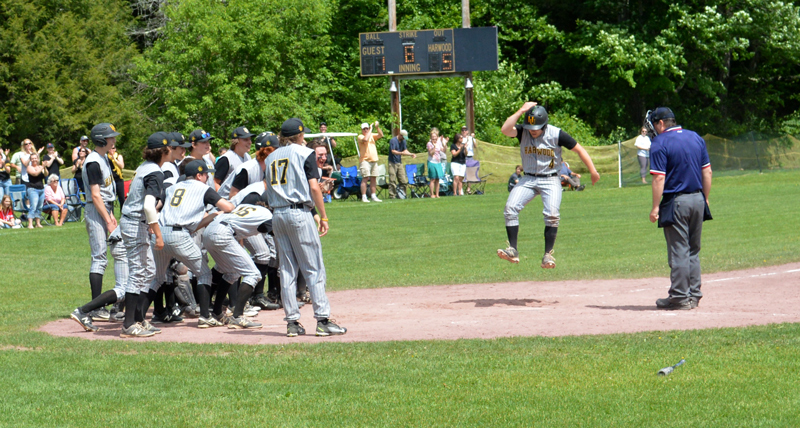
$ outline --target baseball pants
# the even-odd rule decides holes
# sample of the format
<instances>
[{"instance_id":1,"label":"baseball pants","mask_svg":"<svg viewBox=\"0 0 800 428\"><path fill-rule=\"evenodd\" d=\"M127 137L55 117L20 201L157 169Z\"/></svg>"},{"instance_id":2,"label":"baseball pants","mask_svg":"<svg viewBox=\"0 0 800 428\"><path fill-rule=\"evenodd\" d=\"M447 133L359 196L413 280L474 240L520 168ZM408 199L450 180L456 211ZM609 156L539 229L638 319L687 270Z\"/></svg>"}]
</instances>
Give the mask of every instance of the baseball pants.
<instances>
[{"instance_id":1,"label":"baseball pants","mask_svg":"<svg viewBox=\"0 0 800 428\"><path fill-rule=\"evenodd\" d=\"M388 169L389 191L390 199L393 199L397 197L397 186L399 182L401 188L405 193L408 182L404 164L400 163L397 164L393 163L388 163Z\"/></svg>"},{"instance_id":2,"label":"baseball pants","mask_svg":"<svg viewBox=\"0 0 800 428\"><path fill-rule=\"evenodd\" d=\"M703 192L675 196L674 204L674 224L663 228L667 244L668 256L668 262L671 269L671 285L669 293L670 300L680 303L691 297L699 299L703 296L701 290L701 270L699 258L705 202Z\"/></svg>"},{"instance_id":3,"label":"baseball pants","mask_svg":"<svg viewBox=\"0 0 800 428\"><path fill-rule=\"evenodd\" d=\"M114 290L117 298L117 302L124 300L128 282L129 280L129 265L127 257L127 250L123 240L119 240L115 242L109 242L108 245L111 254L114 261L115 283Z\"/></svg>"},{"instance_id":4,"label":"baseball pants","mask_svg":"<svg viewBox=\"0 0 800 428\"><path fill-rule=\"evenodd\" d=\"M166 279L166 272L170 262L173 258L183 263L198 280L198 284L211 285L211 271L192 235L187 229L176 230L170 226L163 226L161 230L164 243L164 248L160 251L155 251L155 261L157 275L150 288L157 291Z\"/></svg>"},{"instance_id":5,"label":"baseball pants","mask_svg":"<svg viewBox=\"0 0 800 428\"><path fill-rule=\"evenodd\" d=\"M518 183L511 191L507 200L504 213L506 226L519 226L519 212L538 195L541 195L543 203L543 213L545 226L558 227L560 218L560 205L562 197L562 192L560 180L558 176L548 177L534 177L525 175L520 178Z\"/></svg>"},{"instance_id":6,"label":"baseball pants","mask_svg":"<svg viewBox=\"0 0 800 428\"><path fill-rule=\"evenodd\" d=\"M307 281L314 312L314 317L318 320L329 318L330 314L330 306L325 292L326 276L322 255L321 243L317 229L311 213L303 209L294 209L287 207L274 209L273 225L276 244L278 252L283 304L287 321L294 321L300 319L300 314L296 298L296 292L298 269Z\"/></svg>"},{"instance_id":7,"label":"baseball pants","mask_svg":"<svg viewBox=\"0 0 800 428\"><path fill-rule=\"evenodd\" d=\"M128 261L129 279L125 288L125 292L133 294L147 293L151 283L156 274L156 269L153 251L151 245L151 239L148 225L143 221L123 216L120 221L121 232L125 246Z\"/></svg>"},{"instance_id":8,"label":"baseball pants","mask_svg":"<svg viewBox=\"0 0 800 428\"><path fill-rule=\"evenodd\" d=\"M272 262L274 265L275 261L275 252L273 248L272 250L264 237L267 234L257 234L244 239L244 246L250 253L255 263L268 265ZM216 258L214 258L215 262Z\"/></svg>"},{"instance_id":9,"label":"baseball pants","mask_svg":"<svg viewBox=\"0 0 800 428\"><path fill-rule=\"evenodd\" d=\"M254 262L243 247L236 241L234 233L230 227L219 222L214 222L205 228L203 236L207 251L215 261L214 269L223 274L223 279L227 282L232 284L242 276L242 282L254 288L262 277ZM254 236L266 244L259 234Z\"/></svg>"},{"instance_id":10,"label":"baseball pants","mask_svg":"<svg viewBox=\"0 0 800 428\"><path fill-rule=\"evenodd\" d=\"M90 273L104 274L108 263L107 254L107 244L108 232L106 223L95 207L93 203L87 201L84 217L86 229L88 234L91 253L91 264ZM104 203L108 212L113 216L113 201Z\"/></svg>"}]
</instances>

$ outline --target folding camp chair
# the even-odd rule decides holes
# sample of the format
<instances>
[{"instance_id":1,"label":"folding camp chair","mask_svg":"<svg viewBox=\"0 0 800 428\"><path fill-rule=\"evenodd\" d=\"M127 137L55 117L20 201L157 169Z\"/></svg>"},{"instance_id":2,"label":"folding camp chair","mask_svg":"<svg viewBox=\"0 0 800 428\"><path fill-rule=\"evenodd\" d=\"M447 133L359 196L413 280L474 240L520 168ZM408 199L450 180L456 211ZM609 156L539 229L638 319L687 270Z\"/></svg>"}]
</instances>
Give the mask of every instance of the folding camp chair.
<instances>
[{"instance_id":1,"label":"folding camp chair","mask_svg":"<svg viewBox=\"0 0 800 428\"><path fill-rule=\"evenodd\" d=\"M77 179L71 178L73 179L61 179L60 184L67 200L68 213L65 221L70 222L76 222L82 220L81 214L85 204L82 198L83 194L78 185Z\"/></svg>"},{"instance_id":2,"label":"folding camp chair","mask_svg":"<svg viewBox=\"0 0 800 428\"><path fill-rule=\"evenodd\" d=\"M355 166L351 167L342 167L340 172L341 172L342 183L334 190L333 195L334 199L346 199L352 196L359 197L361 179L358 175L358 168Z\"/></svg>"},{"instance_id":3,"label":"folding camp chair","mask_svg":"<svg viewBox=\"0 0 800 428\"><path fill-rule=\"evenodd\" d=\"M446 196L453 195L452 182L452 173L450 167L451 163L444 163L443 166L444 174L444 178L440 179L439 192L440 196L442 195Z\"/></svg>"},{"instance_id":4,"label":"folding camp chair","mask_svg":"<svg viewBox=\"0 0 800 428\"><path fill-rule=\"evenodd\" d=\"M407 169L407 175L413 196L417 198L423 198L430 195L430 190L428 184L428 180L425 174L425 163L419 163L421 164L406 165ZM413 167L410 171L409 167Z\"/></svg>"},{"instance_id":5,"label":"folding camp chair","mask_svg":"<svg viewBox=\"0 0 800 428\"><path fill-rule=\"evenodd\" d=\"M378 194L379 198L388 199L388 190L389 186L388 183L387 168L385 164L379 164L377 167L378 176L376 178L376 193Z\"/></svg>"},{"instance_id":6,"label":"folding camp chair","mask_svg":"<svg viewBox=\"0 0 800 428\"><path fill-rule=\"evenodd\" d=\"M29 202L27 198L27 189L25 185L16 185L10 185L9 190L12 201L13 210L17 212L22 213L20 219L27 219L27 215L29 206Z\"/></svg>"},{"instance_id":7,"label":"folding camp chair","mask_svg":"<svg viewBox=\"0 0 800 428\"><path fill-rule=\"evenodd\" d=\"M475 166L466 166L466 172L464 180L464 184L469 184L473 194L479 195L484 194L486 182L486 177L493 174L490 173L484 176L480 176L480 163L478 162Z\"/></svg>"}]
</instances>

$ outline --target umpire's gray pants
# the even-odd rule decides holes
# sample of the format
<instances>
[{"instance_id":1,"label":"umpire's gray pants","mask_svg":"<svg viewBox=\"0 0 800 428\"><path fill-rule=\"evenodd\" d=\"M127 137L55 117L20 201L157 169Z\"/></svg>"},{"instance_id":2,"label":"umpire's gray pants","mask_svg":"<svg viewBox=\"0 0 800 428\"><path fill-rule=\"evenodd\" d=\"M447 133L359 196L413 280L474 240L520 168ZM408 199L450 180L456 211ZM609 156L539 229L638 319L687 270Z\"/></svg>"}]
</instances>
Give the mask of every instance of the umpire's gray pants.
<instances>
[{"instance_id":1,"label":"umpire's gray pants","mask_svg":"<svg viewBox=\"0 0 800 428\"><path fill-rule=\"evenodd\" d=\"M330 318L330 306L325 292L326 276L319 235L312 215L309 211L284 207L274 209L273 226L276 244L278 252L283 304L287 321L299 320L300 314L296 297L296 291L298 268L307 281L311 297L314 313L314 317L318 320Z\"/></svg>"},{"instance_id":2,"label":"umpire's gray pants","mask_svg":"<svg viewBox=\"0 0 800 428\"><path fill-rule=\"evenodd\" d=\"M506 226L519 226L519 212L538 195L541 195L543 203L544 226L558 227L560 218L560 205L562 197L562 190L559 176L547 177L535 177L523 175L515 186L511 191L507 200L504 213Z\"/></svg>"},{"instance_id":3,"label":"umpire's gray pants","mask_svg":"<svg viewBox=\"0 0 800 428\"><path fill-rule=\"evenodd\" d=\"M91 253L91 262L90 273L97 273L103 275L107 266L108 261L107 256L107 239L109 234L106 223L95 207L93 203L87 202L84 216L85 226L88 234ZM113 201L105 203L107 211L113 216Z\"/></svg>"},{"instance_id":4,"label":"umpire's gray pants","mask_svg":"<svg viewBox=\"0 0 800 428\"><path fill-rule=\"evenodd\" d=\"M203 233L203 240L207 251L215 261L214 269L223 274L223 279L227 282L232 284L242 276L242 283L254 288L262 277L253 260L249 256L246 250L236 241L233 230L228 226L216 221L206 227ZM259 234L253 237L265 242Z\"/></svg>"},{"instance_id":5,"label":"umpire's gray pants","mask_svg":"<svg viewBox=\"0 0 800 428\"><path fill-rule=\"evenodd\" d=\"M690 297L698 299L702 298L701 287L701 270L699 258L705 201L703 193L698 193L679 195L674 198L674 224L663 228L667 244L669 265L671 269L671 285L669 293L670 300L677 303L683 302Z\"/></svg>"},{"instance_id":6,"label":"umpire's gray pants","mask_svg":"<svg viewBox=\"0 0 800 428\"><path fill-rule=\"evenodd\" d=\"M125 290L128 293L137 294L146 293L155 275L156 270L153 252L152 250L148 225L143 221L123 216L120 221L121 232L127 255L129 274L129 278Z\"/></svg>"},{"instance_id":7,"label":"umpire's gray pants","mask_svg":"<svg viewBox=\"0 0 800 428\"><path fill-rule=\"evenodd\" d=\"M175 230L170 226L163 226L161 230L164 243L164 248L160 251L155 251L156 277L150 288L157 291L166 278L166 272L170 262L173 258L183 263L194 276L198 278L198 284L211 285L211 272L206 261L204 263L204 256L196 243L194 238L187 229Z\"/></svg>"}]
</instances>

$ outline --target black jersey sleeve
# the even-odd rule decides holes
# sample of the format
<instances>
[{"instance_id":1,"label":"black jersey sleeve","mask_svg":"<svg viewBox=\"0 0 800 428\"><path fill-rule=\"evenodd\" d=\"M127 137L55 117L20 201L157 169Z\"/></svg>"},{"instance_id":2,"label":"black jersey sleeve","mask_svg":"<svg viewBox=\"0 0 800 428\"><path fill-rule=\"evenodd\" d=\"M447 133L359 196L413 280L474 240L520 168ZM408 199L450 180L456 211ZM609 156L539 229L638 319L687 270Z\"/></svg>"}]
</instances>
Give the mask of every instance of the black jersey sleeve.
<instances>
[{"instance_id":1,"label":"black jersey sleeve","mask_svg":"<svg viewBox=\"0 0 800 428\"><path fill-rule=\"evenodd\" d=\"M249 174L246 169L242 169L234 178L232 183L232 187L234 187L240 190L244 189L249 183Z\"/></svg>"},{"instance_id":2,"label":"black jersey sleeve","mask_svg":"<svg viewBox=\"0 0 800 428\"><path fill-rule=\"evenodd\" d=\"M521 143L522 136L523 134L523 129L524 131L523 125L518 124L514 127L517 133L516 137L515 138Z\"/></svg>"},{"instance_id":3,"label":"black jersey sleeve","mask_svg":"<svg viewBox=\"0 0 800 428\"><path fill-rule=\"evenodd\" d=\"M216 204L222 197L213 189L209 187L207 191L204 195L204 204L209 205L216 205Z\"/></svg>"},{"instance_id":4,"label":"black jersey sleeve","mask_svg":"<svg viewBox=\"0 0 800 428\"><path fill-rule=\"evenodd\" d=\"M216 162L215 167L215 178L220 180L221 182L225 180L229 172L230 166L229 161L227 157L223 156Z\"/></svg>"},{"instance_id":5,"label":"black jersey sleeve","mask_svg":"<svg viewBox=\"0 0 800 428\"><path fill-rule=\"evenodd\" d=\"M104 185L104 182L101 169L97 162L92 162L84 167L84 172L87 176L89 185Z\"/></svg>"},{"instance_id":6,"label":"black jersey sleeve","mask_svg":"<svg viewBox=\"0 0 800 428\"><path fill-rule=\"evenodd\" d=\"M258 193L253 192L244 197L240 203L241 204L246 204L255 205L263 200L261 198Z\"/></svg>"},{"instance_id":7,"label":"black jersey sleeve","mask_svg":"<svg viewBox=\"0 0 800 428\"><path fill-rule=\"evenodd\" d=\"M163 172L163 178L166 179L173 177L173 174L171 170L167 170Z\"/></svg>"},{"instance_id":8,"label":"black jersey sleeve","mask_svg":"<svg viewBox=\"0 0 800 428\"><path fill-rule=\"evenodd\" d=\"M257 229L260 233L272 233L272 219L271 219L262 223Z\"/></svg>"},{"instance_id":9,"label":"black jersey sleeve","mask_svg":"<svg viewBox=\"0 0 800 428\"><path fill-rule=\"evenodd\" d=\"M163 181L164 179L162 171L154 171L149 174L143 178L144 188L145 186L145 195L150 195L156 198L162 198L163 187Z\"/></svg>"},{"instance_id":10,"label":"black jersey sleeve","mask_svg":"<svg viewBox=\"0 0 800 428\"><path fill-rule=\"evenodd\" d=\"M307 179L315 179L319 180L320 177L319 172L317 165L316 158L316 153L312 152L306 159L304 163L304 169Z\"/></svg>"},{"instance_id":11,"label":"black jersey sleeve","mask_svg":"<svg viewBox=\"0 0 800 428\"><path fill-rule=\"evenodd\" d=\"M558 145L566 148L571 150L577 145L577 141L567 133L563 130L559 130Z\"/></svg>"}]
</instances>

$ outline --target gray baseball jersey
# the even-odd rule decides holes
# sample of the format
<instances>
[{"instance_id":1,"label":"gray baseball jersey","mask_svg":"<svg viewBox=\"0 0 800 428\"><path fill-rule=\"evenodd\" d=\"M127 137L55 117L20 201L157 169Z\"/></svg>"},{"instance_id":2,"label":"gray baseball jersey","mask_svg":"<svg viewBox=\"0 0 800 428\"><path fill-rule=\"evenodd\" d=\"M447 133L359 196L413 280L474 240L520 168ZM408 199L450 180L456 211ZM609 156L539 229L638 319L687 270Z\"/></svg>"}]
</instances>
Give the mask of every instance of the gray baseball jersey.
<instances>
[{"instance_id":1,"label":"gray baseball jersey","mask_svg":"<svg viewBox=\"0 0 800 428\"><path fill-rule=\"evenodd\" d=\"M301 204L311 208L314 204L312 200L307 176L305 170L305 164L310 155L314 154L313 150L304 146L296 144L292 144L280 148L270 154L266 160L266 180L268 184L267 193L269 204L273 209L290 206L294 204Z\"/></svg>"},{"instance_id":2,"label":"gray baseball jersey","mask_svg":"<svg viewBox=\"0 0 800 428\"><path fill-rule=\"evenodd\" d=\"M256 205L243 204L236 207L232 212L219 215L213 222L224 222L232 229L238 239L255 235L266 232L261 225L272 219L273 216L269 209Z\"/></svg>"},{"instance_id":3,"label":"gray baseball jersey","mask_svg":"<svg viewBox=\"0 0 800 428\"><path fill-rule=\"evenodd\" d=\"M205 207L207 203L213 205L220 199L216 192L200 181L193 179L188 179L169 187L166 192L166 199L159 217L159 224L161 228L179 226L187 229L190 233L194 232L199 222L203 219L205 212ZM208 194L211 193L210 200Z\"/></svg>"},{"instance_id":4,"label":"gray baseball jersey","mask_svg":"<svg viewBox=\"0 0 800 428\"><path fill-rule=\"evenodd\" d=\"M165 178L167 178L168 174L170 177L176 177L176 178L180 175L176 163L171 161L167 161L162 164L161 169L164 173Z\"/></svg>"},{"instance_id":5,"label":"gray baseball jersey","mask_svg":"<svg viewBox=\"0 0 800 428\"><path fill-rule=\"evenodd\" d=\"M155 163L147 161L137 168L134 178L131 182L125 204L122 209L122 214L135 220L144 219L144 201L146 193L146 179L152 183L151 186L158 186L150 191L156 193L152 196L159 197L163 188L163 176L162 169Z\"/></svg>"},{"instance_id":6,"label":"gray baseball jersey","mask_svg":"<svg viewBox=\"0 0 800 428\"><path fill-rule=\"evenodd\" d=\"M560 170L562 161L561 154L562 147L559 144L560 128L550 125L546 126L541 136L535 139L531 137L529 132L518 125L518 137L520 141L520 153L524 172L530 174L538 174L543 175L556 173Z\"/></svg>"},{"instance_id":7,"label":"gray baseball jersey","mask_svg":"<svg viewBox=\"0 0 800 428\"><path fill-rule=\"evenodd\" d=\"M86 158L83 167L84 172L82 178L84 184L86 203L92 203L92 198L89 181L89 176L86 172L90 164L95 163L99 166L102 174L103 184L99 186L102 200L106 202L112 202L117 199L114 179L111 173L111 168L106 157L100 155L97 151L92 151Z\"/></svg>"},{"instance_id":8,"label":"gray baseball jersey","mask_svg":"<svg viewBox=\"0 0 800 428\"><path fill-rule=\"evenodd\" d=\"M263 181L264 177L264 170L263 172L257 159L251 159L239 165L228 174L218 190L221 197L226 198L229 196L232 185L236 176L243 171L246 171L248 175L248 185L259 181Z\"/></svg>"},{"instance_id":9,"label":"gray baseball jersey","mask_svg":"<svg viewBox=\"0 0 800 428\"><path fill-rule=\"evenodd\" d=\"M236 153L232 150L229 150L221 156L224 157L228 160L229 165L228 174L232 172L240 165L247 161L251 160L249 153L246 153L241 157Z\"/></svg>"},{"instance_id":10,"label":"gray baseball jersey","mask_svg":"<svg viewBox=\"0 0 800 428\"><path fill-rule=\"evenodd\" d=\"M231 197L230 202L237 206L241 203L243 199L249 195L254 193L258 195L262 195L266 189L266 183L262 180L257 182L256 182L249 185L243 189L232 198Z\"/></svg>"}]
</instances>

